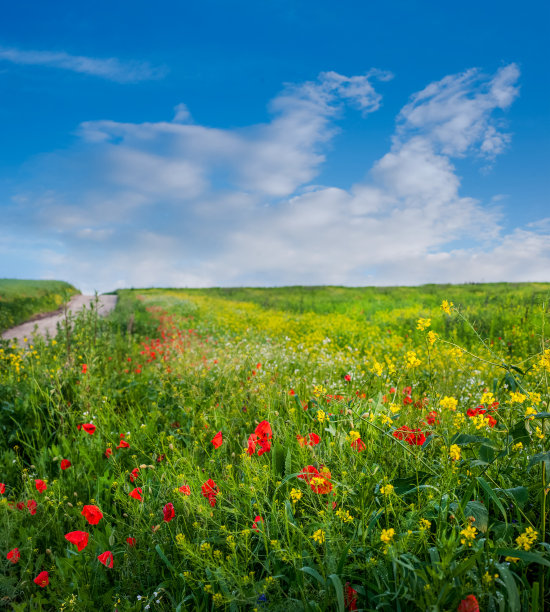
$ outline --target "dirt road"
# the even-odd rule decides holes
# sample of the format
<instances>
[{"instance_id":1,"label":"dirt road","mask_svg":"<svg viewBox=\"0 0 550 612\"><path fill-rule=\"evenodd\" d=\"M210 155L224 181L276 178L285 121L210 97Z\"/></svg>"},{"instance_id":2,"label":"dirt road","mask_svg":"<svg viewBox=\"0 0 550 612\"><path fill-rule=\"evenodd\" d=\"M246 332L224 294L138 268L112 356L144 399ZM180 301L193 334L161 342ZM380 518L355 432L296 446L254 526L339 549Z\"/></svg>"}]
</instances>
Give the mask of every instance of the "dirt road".
<instances>
[{"instance_id":1,"label":"dirt road","mask_svg":"<svg viewBox=\"0 0 550 612\"><path fill-rule=\"evenodd\" d=\"M17 338L20 342L25 337L31 338L35 332L44 336L48 334L52 337L56 335L57 329L57 323L63 321L65 316L63 311L40 319L27 322L6 331L2 334L2 338L7 339L12 339ZM75 313L82 309L84 306L89 307L95 300L95 296L85 295L77 295L72 298L68 305L68 311ZM100 295L98 298L98 312L101 316L105 316L114 309L117 301L117 295Z\"/></svg>"}]
</instances>

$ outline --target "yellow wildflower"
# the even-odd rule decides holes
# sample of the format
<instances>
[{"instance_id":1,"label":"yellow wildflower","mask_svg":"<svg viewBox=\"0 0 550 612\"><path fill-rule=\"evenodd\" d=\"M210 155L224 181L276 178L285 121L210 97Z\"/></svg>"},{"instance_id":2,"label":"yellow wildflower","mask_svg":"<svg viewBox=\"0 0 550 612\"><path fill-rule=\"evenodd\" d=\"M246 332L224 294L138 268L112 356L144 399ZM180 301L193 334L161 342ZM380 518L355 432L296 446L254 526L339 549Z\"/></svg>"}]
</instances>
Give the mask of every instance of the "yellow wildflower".
<instances>
[{"instance_id":1,"label":"yellow wildflower","mask_svg":"<svg viewBox=\"0 0 550 612\"><path fill-rule=\"evenodd\" d=\"M454 444L450 446L449 450L449 454L450 458L454 461L456 461L460 460L461 456L461 449L458 445Z\"/></svg>"},{"instance_id":2,"label":"yellow wildflower","mask_svg":"<svg viewBox=\"0 0 550 612\"><path fill-rule=\"evenodd\" d=\"M436 341L438 336L434 331L430 330L427 335L427 339L429 344L431 345L435 344Z\"/></svg>"},{"instance_id":3,"label":"yellow wildflower","mask_svg":"<svg viewBox=\"0 0 550 612\"><path fill-rule=\"evenodd\" d=\"M311 537L313 540L319 544L323 544L325 541L325 533L322 529L318 529Z\"/></svg>"},{"instance_id":4,"label":"yellow wildflower","mask_svg":"<svg viewBox=\"0 0 550 612\"><path fill-rule=\"evenodd\" d=\"M380 492L385 495L389 495L393 493L394 491L394 486L391 484L386 484L381 487L380 488Z\"/></svg>"},{"instance_id":5,"label":"yellow wildflower","mask_svg":"<svg viewBox=\"0 0 550 612\"><path fill-rule=\"evenodd\" d=\"M458 400L451 396L452 397L445 396L439 401L440 405L443 409L447 409L451 411L455 411L458 405Z\"/></svg>"},{"instance_id":6,"label":"yellow wildflower","mask_svg":"<svg viewBox=\"0 0 550 612\"><path fill-rule=\"evenodd\" d=\"M450 302L446 300L443 300L441 306L442 311L449 315L451 314L451 309L454 305L453 302Z\"/></svg>"},{"instance_id":7,"label":"yellow wildflower","mask_svg":"<svg viewBox=\"0 0 550 612\"><path fill-rule=\"evenodd\" d=\"M527 398L527 396L526 395L519 392L511 392L510 395L510 400L513 402L522 404Z\"/></svg>"},{"instance_id":8,"label":"yellow wildflower","mask_svg":"<svg viewBox=\"0 0 550 612\"><path fill-rule=\"evenodd\" d=\"M516 542L518 547L524 550L528 551L536 541L538 536L538 532L531 527L527 527L523 534L522 534L516 538Z\"/></svg>"},{"instance_id":9,"label":"yellow wildflower","mask_svg":"<svg viewBox=\"0 0 550 612\"><path fill-rule=\"evenodd\" d=\"M388 529L383 529L379 539L386 544L390 544L395 536L395 530L392 528Z\"/></svg>"},{"instance_id":10,"label":"yellow wildflower","mask_svg":"<svg viewBox=\"0 0 550 612\"><path fill-rule=\"evenodd\" d=\"M318 410L316 414L316 417L319 422L322 423L326 420L326 413L322 410Z\"/></svg>"},{"instance_id":11,"label":"yellow wildflower","mask_svg":"<svg viewBox=\"0 0 550 612\"><path fill-rule=\"evenodd\" d=\"M417 324L416 329L422 331L423 331L429 327L430 327L431 323L431 319L427 318L419 318L417 322Z\"/></svg>"},{"instance_id":12,"label":"yellow wildflower","mask_svg":"<svg viewBox=\"0 0 550 612\"><path fill-rule=\"evenodd\" d=\"M467 545L471 548L473 540L475 540L477 529L471 525L469 525L464 529L460 531L460 535L462 535L461 542L463 545Z\"/></svg>"}]
</instances>

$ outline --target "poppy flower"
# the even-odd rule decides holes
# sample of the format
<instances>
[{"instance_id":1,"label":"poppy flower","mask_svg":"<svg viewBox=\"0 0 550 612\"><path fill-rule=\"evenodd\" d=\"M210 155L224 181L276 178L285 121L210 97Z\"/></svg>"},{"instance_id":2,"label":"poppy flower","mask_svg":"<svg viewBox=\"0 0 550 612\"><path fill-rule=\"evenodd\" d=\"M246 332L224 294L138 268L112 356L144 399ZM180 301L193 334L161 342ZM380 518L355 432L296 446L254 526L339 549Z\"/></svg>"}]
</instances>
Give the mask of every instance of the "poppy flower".
<instances>
[{"instance_id":1,"label":"poppy flower","mask_svg":"<svg viewBox=\"0 0 550 612\"><path fill-rule=\"evenodd\" d=\"M313 491L318 494L327 494L332 490L333 486L330 481L331 477L330 471L326 468L322 468L320 472L318 469L310 465L302 469L297 478L304 479Z\"/></svg>"},{"instance_id":2,"label":"poppy flower","mask_svg":"<svg viewBox=\"0 0 550 612\"><path fill-rule=\"evenodd\" d=\"M479 609L479 604L474 594L470 594L463 600L460 603L457 610L459 612L479 612L480 608Z\"/></svg>"},{"instance_id":3,"label":"poppy flower","mask_svg":"<svg viewBox=\"0 0 550 612\"><path fill-rule=\"evenodd\" d=\"M39 493L43 493L47 488L47 486L45 482L42 480L39 479L35 480L35 486L37 490Z\"/></svg>"},{"instance_id":4,"label":"poppy flower","mask_svg":"<svg viewBox=\"0 0 550 612\"><path fill-rule=\"evenodd\" d=\"M312 477L319 474L318 469L311 465L308 465L302 469L300 473L297 477L300 479L304 480L309 484L310 481Z\"/></svg>"},{"instance_id":5,"label":"poppy flower","mask_svg":"<svg viewBox=\"0 0 550 612\"><path fill-rule=\"evenodd\" d=\"M258 524L260 523L264 523L264 519L260 516L259 515L255 517L252 529L256 531L259 531Z\"/></svg>"},{"instance_id":6,"label":"poppy flower","mask_svg":"<svg viewBox=\"0 0 550 612\"><path fill-rule=\"evenodd\" d=\"M210 479L204 483L201 488L203 496L208 499L211 506L214 507L216 502L216 496L219 492L218 486L216 484L212 479Z\"/></svg>"},{"instance_id":7,"label":"poppy flower","mask_svg":"<svg viewBox=\"0 0 550 612\"><path fill-rule=\"evenodd\" d=\"M366 448L365 444L360 437L352 442L351 443L351 447L360 452L364 451Z\"/></svg>"},{"instance_id":8,"label":"poppy flower","mask_svg":"<svg viewBox=\"0 0 550 612\"><path fill-rule=\"evenodd\" d=\"M103 517L103 513L101 511L97 506L93 505L84 505L81 513L86 519L90 525L97 525Z\"/></svg>"},{"instance_id":9,"label":"poppy flower","mask_svg":"<svg viewBox=\"0 0 550 612\"><path fill-rule=\"evenodd\" d=\"M49 575L47 571L43 571L38 574L38 575L34 580L35 584L42 588L46 587L49 583Z\"/></svg>"},{"instance_id":10,"label":"poppy flower","mask_svg":"<svg viewBox=\"0 0 550 612\"><path fill-rule=\"evenodd\" d=\"M266 452L270 451L271 447L270 441L272 437L272 429L270 423L265 420L258 424L258 425L255 429L255 433L257 437L257 441L261 449L258 452L258 456L260 456ZM249 448L250 446L250 437L249 439Z\"/></svg>"},{"instance_id":11,"label":"poppy flower","mask_svg":"<svg viewBox=\"0 0 550 612\"><path fill-rule=\"evenodd\" d=\"M170 522L175 516L175 512L174 507L172 503L168 503L163 507L164 521L166 522Z\"/></svg>"},{"instance_id":12,"label":"poppy flower","mask_svg":"<svg viewBox=\"0 0 550 612\"><path fill-rule=\"evenodd\" d=\"M215 449L219 448L221 445L223 441L222 431L219 431L213 438L211 441Z\"/></svg>"},{"instance_id":13,"label":"poppy flower","mask_svg":"<svg viewBox=\"0 0 550 612\"><path fill-rule=\"evenodd\" d=\"M354 611L358 610L357 605L357 591L351 587L349 582L346 582L344 592L344 597L345 603L347 610Z\"/></svg>"},{"instance_id":14,"label":"poppy flower","mask_svg":"<svg viewBox=\"0 0 550 612\"><path fill-rule=\"evenodd\" d=\"M27 507L31 515L35 515L36 513L37 506L37 502L34 500L32 499L27 501Z\"/></svg>"},{"instance_id":15,"label":"poppy flower","mask_svg":"<svg viewBox=\"0 0 550 612\"><path fill-rule=\"evenodd\" d=\"M123 439L121 439L117 447L115 448L129 448L130 446L128 442Z\"/></svg>"},{"instance_id":16,"label":"poppy flower","mask_svg":"<svg viewBox=\"0 0 550 612\"><path fill-rule=\"evenodd\" d=\"M73 531L65 534L65 539L71 543L77 546L78 551L82 551L88 544L89 538L89 534L84 531Z\"/></svg>"},{"instance_id":17,"label":"poppy flower","mask_svg":"<svg viewBox=\"0 0 550 612\"><path fill-rule=\"evenodd\" d=\"M5 490L5 485L4 483L0 483L0 494L4 494Z\"/></svg>"},{"instance_id":18,"label":"poppy flower","mask_svg":"<svg viewBox=\"0 0 550 612\"><path fill-rule=\"evenodd\" d=\"M24 502L17 502L16 507L19 510L24 510L25 506Z\"/></svg>"},{"instance_id":19,"label":"poppy flower","mask_svg":"<svg viewBox=\"0 0 550 612\"><path fill-rule=\"evenodd\" d=\"M142 491L142 490L139 486L129 493L129 496L139 501L142 501L143 499L141 495Z\"/></svg>"},{"instance_id":20,"label":"poppy flower","mask_svg":"<svg viewBox=\"0 0 550 612\"><path fill-rule=\"evenodd\" d=\"M88 423L86 424L82 424L82 426L81 426L84 431L90 435L93 435L96 429L96 426L92 423Z\"/></svg>"},{"instance_id":21,"label":"poppy flower","mask_svg":"<svg viewBox=\"0 0 550 612\"><path fill-rule=\"evenodd\" d=\"M69 460L65 459L62 459L60 465L61 469L64 470L65 470L71 466L72 464Z\"/></svg>"},{"instance_id":22,"label":"poppy flower","mask_svg":"<svg viewBox=\"0 0 550 612\"><path fill-rule=\"evenodd\" d=\"M82 365L81 372L82 374L86 374L87 372L87 364L83 363Z\"/></svg>"},{"instance_id":23,"label":"poppy flower","mask_svg":"<svg viewBox=\"0 0 550 612\"><path fill-rule=\"evenodd\" d=\"M105 457L109 458L112 454L112 448L107 448L105 452Z\"/></svg>"},{"instance_id":24,"label":"poppy flower","mask_svg":"<svg viewBox=\"0 0 550 612\"><path fill-rule=\"evenodd\" d=\"M130 537L129 537L125 539L127 543L130 547L134 547L136 544L136 538Z\"/></svg>"},{"instance_id":25,"label":"poppy flower","mask_svg":"<svg viewBox=\"0 0 550 612\"><path fill-rule=\"evenodd\" d=\"M190 487L187 485L182 485L179 489L180 492L187 496L189 496L191 493Z\"/></svg>"},{"instance_id":26,"label":"poppy flower","mask_svg":"<svg viewBox=\"0 0 550 612\"><path fill-rule=\"evenodd\" d=\"M247 453L250 455L254 454L255 452L256 447L258 438L257 434L253 433L249 436L248 440L248 444Z\"/></svg>"},{"instance_id":27,"label":"poppy flower","mask_svg":"<svg viewBox=\"0 0 550 612\"><path fill-rule=\"evenodd\" d=\"M111 568L113 567L113 555L111 551L105 551L105 552L101 554L97 557L100 562L106 567Z\"/></svg>"},{"instance_id":28,"label":"poppy flower","mask_svg":"<svg viewBox=\"0 0 550 612\"><path fill-rule=\"evenodd\" d=\"M134 482L136 479L138 475L139 471L139 467L135 467L131 472L129 476L131 482Z\"/></svg>"},{"instance_id":29,"label":"poppy flower","mask_svg":"<svg viewBox=\"0 0 550 612\"><path fill-rule=\"evenodd\" d=\"M295 396L295 392L294 389L290 389L289 393L291 396Z\"/></svg>"},{"instance_id":30,"label":"poppy flower","mask_svg":"<svg viewBox=\"0 0 550 612\"><path fill-rule=\"evenodd\" d=\"M426 438L426 434L420 430L422 429L412 429L405 425L404 425L397 429L391 434L399 440L405 440L410 445L421 445L425 442Z\"/></svg>"},{"instance_id":31,"label":"poppy flower","mask_svg":"<svg viewBox=\"0 0 550 612\"><path fill-rule=\"evenodd\" d=\"M7 553L7 558L12 564L16 564L19 561L20 557L20 552L18 548L14 548Z\"/></svg>"},{"instance_id":32,"label":"poppy flower","mask_svg":"<svg viewBox=\"0 0 550 612\"><path fill-rule=\"evenodd\" d=\"M351 376L350 374L346 374L344 377L344 380L348 382L351 381Z\"/></svg>"},{"instance_id":33,"label":"poppy flower","mask_svg":"<svg viewBox=\"0 0 550 612\"><path fill-rule=\"evenodd\" d=\"M300 446L314 446L320 443L320 437L315 433L309 433L304 436L298 435L296 436Z\"/></svg>"}]
</instances>

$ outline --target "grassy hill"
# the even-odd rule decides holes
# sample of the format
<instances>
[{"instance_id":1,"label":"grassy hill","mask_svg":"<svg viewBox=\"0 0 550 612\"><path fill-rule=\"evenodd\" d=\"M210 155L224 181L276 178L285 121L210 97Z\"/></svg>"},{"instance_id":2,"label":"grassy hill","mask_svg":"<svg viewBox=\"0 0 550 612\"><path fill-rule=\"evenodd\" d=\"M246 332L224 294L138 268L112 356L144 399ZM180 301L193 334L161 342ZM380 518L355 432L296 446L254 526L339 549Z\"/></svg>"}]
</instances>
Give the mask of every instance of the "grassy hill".
<instances>
[{"instance_id":1,"label":"grassy hill","mask_svg":"<svg viewBox=\"0 0 550 612\"><path fill-rule=\"evenodd\" d=\"M68 283L62 281L44 280L0 279L0 332L19 324L40 313L56 310L73 295L80 293L77 289Z\"/></svg>"}]
</instances>

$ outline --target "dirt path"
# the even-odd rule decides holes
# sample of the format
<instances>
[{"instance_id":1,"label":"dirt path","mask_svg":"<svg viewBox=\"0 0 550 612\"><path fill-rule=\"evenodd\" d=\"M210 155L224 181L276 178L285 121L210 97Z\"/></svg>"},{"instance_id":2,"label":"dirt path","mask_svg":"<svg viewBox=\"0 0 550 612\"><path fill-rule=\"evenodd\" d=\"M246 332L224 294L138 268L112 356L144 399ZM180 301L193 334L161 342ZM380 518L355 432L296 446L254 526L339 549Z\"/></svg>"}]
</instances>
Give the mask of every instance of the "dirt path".
<instances>
[{"instance_id":1,"label":"dirt path","mask_svg":"<svg viewBox=\"0 0 550 612\"><path fill-rule=\"evenodd\" d=\"M6 331L2 334L2 338L7 339L12 339L17 338L20 342L25 337L31 338L36 333L46 336L48 334L53 337L57 332L57 323L63 321L65 316L63 312L50 315L40 319L27 322ZM113 310L118 299L116 295L100 295L98 298L98 313L103 317ZM84 306L89 307L89 305L95 301L95 296L85 295L77 295L72 298L68 305L68 311L75 313L82 309Z\"/></svg>"}]
</instances>

